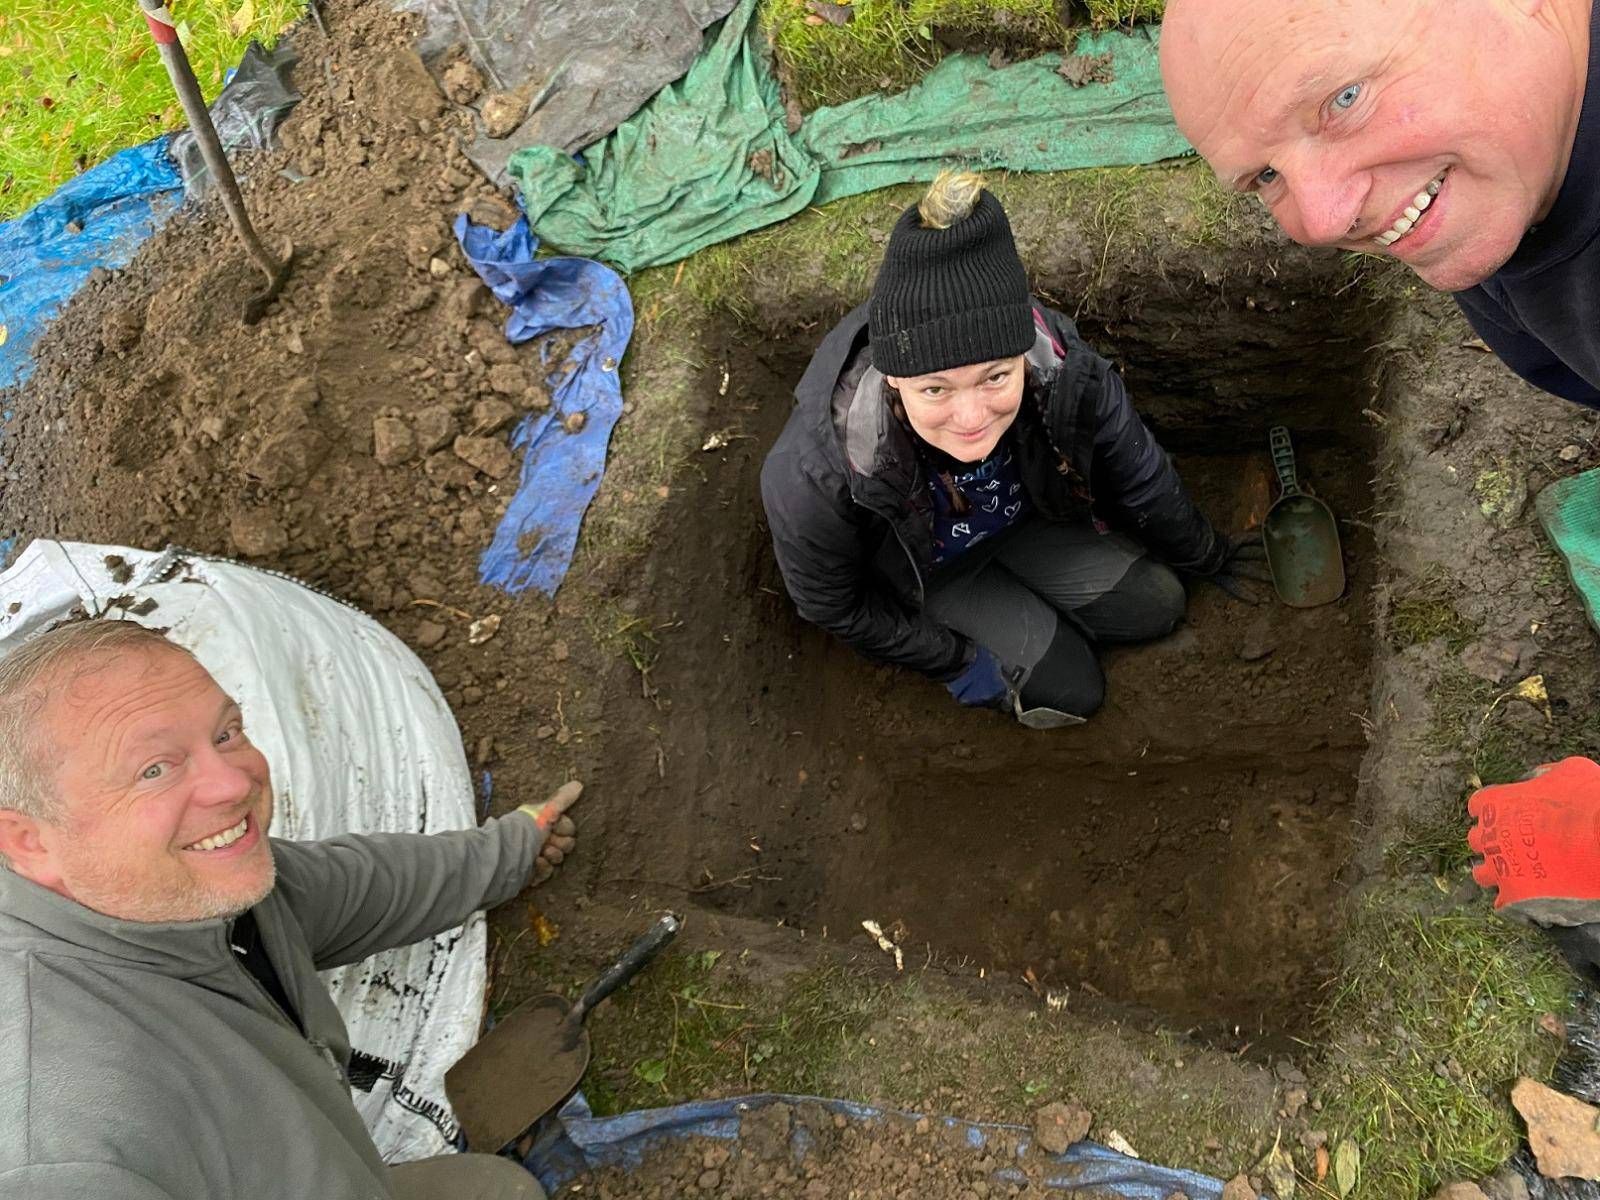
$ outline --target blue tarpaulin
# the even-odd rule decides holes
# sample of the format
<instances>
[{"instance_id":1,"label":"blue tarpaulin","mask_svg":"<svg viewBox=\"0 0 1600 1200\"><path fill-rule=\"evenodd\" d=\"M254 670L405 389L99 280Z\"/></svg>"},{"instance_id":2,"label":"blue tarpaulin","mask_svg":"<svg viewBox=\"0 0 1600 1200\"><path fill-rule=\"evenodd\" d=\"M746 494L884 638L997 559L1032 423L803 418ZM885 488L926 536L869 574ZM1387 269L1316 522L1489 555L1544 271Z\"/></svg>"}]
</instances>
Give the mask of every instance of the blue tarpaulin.
<instances>
[{"instance_id":1,"label":"blue tarpaulin","mask_svg":"<svg viewBox=\"0 0 1600 1200\"><path fill-rule=\"evenodd\" d=\"M874 1121L894 1117L914 1120L919 1114L902 1114L848 1101L768 1093L736 1098L700 1101L600 1118L594 1117L580 1092L542 1130L525 1164L550 1194L586 1173L606 1167L634 1169L655 1146L692 1137L737 1140L742 1114L770 1104L815 1105L857 1121ZM1046 1188L1069 1195L1112 1195L1132 1200L1165 1200L1177 1191L1194 1200L1221 1200L1223 1182L1191 1171L1160 1167L1090 1142L1080 1142L1057 1156L1033 1149L1028 1131L1021 1126L977 1123L946 1117L932 1120L961 1134L975 1152L984 1150L989 1140L1003 1133L1020 1138L1018 1156L1042 1156L1049 1166L1033 1172ZM1025 1178L1020 1167L1001 1167L990 1182L1022 1184ZM790 1146L801 1159L808 1149L805 1130L797 1126Z\"/></svg>"},{"instance_id":2,"label":"blue tarpaulin","mask_svg":"<svg viewBox=\"0 0 1600 1200\"><path fill-rule=\"evenodd\" d=\"M513 432L510 447L523 453L519 487L479 565L480 580L515 593L531 588L553 595L570 563L583 516L603 477L610 434L623 409L619 367L635 322L631 298L620 275L595 261L572 257L534 258L538 243L524 218L503 233L473 223L464 214L457 217L454 231L469 262L497 297L512 309L505 335L514 345L559 329L595 328L570 351L566 373L556 378L550 410L529 414ZM572 429L574 414L582 414L581 428Z\"/></svg>"},{"instance_id":3,"label":"blue tarpaulin","mask_svg":"<svg viewBox=\"0 0 1600 1200\"><path fill-rule=\"evenodd\" d=\"M57 311L81 286L95 267L114 269L127 264L139 245L175 211L183 196L181 178L168 152L167 136L119 153L71 180L25 214L0 224L0 323L6 334L0 349L0 388L21 382L33 368L32 346Z\"/></svg>"}]
</instances>

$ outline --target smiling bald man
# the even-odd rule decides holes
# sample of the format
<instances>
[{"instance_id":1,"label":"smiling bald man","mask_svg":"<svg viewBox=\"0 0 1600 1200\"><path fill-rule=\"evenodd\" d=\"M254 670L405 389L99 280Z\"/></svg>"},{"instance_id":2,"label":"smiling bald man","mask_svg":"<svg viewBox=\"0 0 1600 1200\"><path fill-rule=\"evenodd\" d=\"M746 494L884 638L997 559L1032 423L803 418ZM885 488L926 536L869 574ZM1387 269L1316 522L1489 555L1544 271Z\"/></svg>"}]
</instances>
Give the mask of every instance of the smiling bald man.
<instances>
[{"instance_id":1,"label":"smiling bald man","mask_svg":"<svg viewBox=\"0 0 1600 1200\"><path fill-rule=\"evenodd\" d=\"M22 1200L541 1200L534 1176L504 1158L458 1153L389 1168L382 1160L352 1100L350 1036L320 972L452 929L478 909L507 900L572 849L575 826L564 813L582 791L576 784L478 828L435 835L355 835L297 843L267 837L274 796L267 760L248 738L240 708L187 651L130 621L84 621L41 634L0 660L0 1009L6 1021L0 1061L0 1196Z\"/></svg>"},{"instance_id":2,"label":"smiling bald man","mask_svg":"<svg viewBox=\"0 0 1600 1200\"><path fill-rule=\"evenodd\" d=\"M1480 337L1520 376L1555 395L1600 408L1600 77L1591 0L1169 0L1161 43L1162 72L1179 127L1229 188L1259 196L1288 235L1299 242L1394 257L1434 288L1453 292Z\"/></svg>"}]
</instances>

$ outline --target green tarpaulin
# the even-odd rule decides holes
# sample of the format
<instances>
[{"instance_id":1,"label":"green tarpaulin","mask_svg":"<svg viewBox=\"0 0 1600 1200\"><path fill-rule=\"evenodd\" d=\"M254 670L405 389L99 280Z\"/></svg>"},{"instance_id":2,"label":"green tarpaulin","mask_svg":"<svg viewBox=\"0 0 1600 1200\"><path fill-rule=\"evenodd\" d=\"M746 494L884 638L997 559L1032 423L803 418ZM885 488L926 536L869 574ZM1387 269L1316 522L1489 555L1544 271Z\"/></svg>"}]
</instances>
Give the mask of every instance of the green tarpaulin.
<instances>
[{"instance_id":1,"label":"green tarpaulin","mask_svg":"<svg viewBox=\"0 0 1600 1200\"><path fill-rule=\"evenodd\" d=\"M706 49L684 77L666 88L614 133L584 151L581 163L552 147L528 148L512 156L508 169L521 186L530 222L544 241L566 252L603 260L626 272L673 261L707 246L791 216L806 207L896 183L930 178L946 165L1034 171L1145 163L1186 153L1190 149L1173 124L1159 81L1156 30L1081 36L1077 56L1109 55L1109 81L1074 86L1059 73L1062 57L1055 53L997 69L970 54L947 58L917 86L894 96L870 96L812 113L792 135L761 37L753 25L755 0L745 0L708 36Z\"/></svg>"},{"instance_id":2,"label":"green tarpaulin","mask_svg":"<svg viewBox=\"0 0 1600 1200\"><path fill-rule=\"evenodd\" d=\"M1600 631L1600 468L1550 484L1537 496L1536 509L1541 523L1565 562L1573 583L1583 601L1590 623Z\"/></svg>"}]
</instances>

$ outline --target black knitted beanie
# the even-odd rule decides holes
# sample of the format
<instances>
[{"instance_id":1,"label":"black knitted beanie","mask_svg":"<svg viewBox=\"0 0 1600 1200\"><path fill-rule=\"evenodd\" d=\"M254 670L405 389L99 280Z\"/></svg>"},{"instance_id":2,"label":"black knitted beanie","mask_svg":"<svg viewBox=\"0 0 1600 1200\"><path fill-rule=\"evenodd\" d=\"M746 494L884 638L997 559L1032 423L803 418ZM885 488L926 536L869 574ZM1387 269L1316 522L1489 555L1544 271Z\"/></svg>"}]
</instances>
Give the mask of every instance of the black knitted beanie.
<instances>
[{"instance_id":1,"label":"black knitted beanie","mask_svg":"<svg viewBox=\"0 0 1600 1200\"><path fill-rule=\"evenodd\" d=\"M1035 343L1030 290L1005 212L999 202L985 189L970 214L946 229L923 228L916 204L907 209L895 224L869 303L868 323L873 366L885 375L912 376L1023 354Z\"/></svg>"}]
</instances>

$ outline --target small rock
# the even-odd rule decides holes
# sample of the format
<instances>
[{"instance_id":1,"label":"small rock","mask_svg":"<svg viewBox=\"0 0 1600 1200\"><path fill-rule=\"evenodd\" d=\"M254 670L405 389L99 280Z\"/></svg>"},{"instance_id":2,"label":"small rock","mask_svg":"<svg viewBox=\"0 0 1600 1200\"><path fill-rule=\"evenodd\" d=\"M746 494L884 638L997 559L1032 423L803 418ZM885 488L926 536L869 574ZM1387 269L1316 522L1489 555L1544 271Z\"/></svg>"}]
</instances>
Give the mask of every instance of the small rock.
<instances>
[{"instance_id":1,"label":"small rock","mask_svg":"<svg viewBox=\"0 0 1600 1200\"><path fill-rule=\"evenodd\" d=\"M1187 1194L1180 1191L1169 1193L1165 1200L1190 1200Z\"/></svg>"},{"instance_id":2,"label":"small rock","mask_svg":"<svg viewBox=\"0 0 1600 1200\"><path fill-rule=\"evenodd\" d=\"M1258 1194L1246 1175L1240 1173L1228 1181L1224 1186L1220 1200L1258 1200Z\"/></svg>"},{"instance_id":3,"label":"small rock","mask_svg":"<svg viewBox=\"0 0 1600 1200\"><path fill-rule=\"evenodd\" d=\"M456 456L492 479L500 479L510 474L515 464L512 454L504 442L496 438L459 436L453 442L453 449Z\"/></svg>"},{"instance_id":4,"label":"small rock","mask_svg":"<svg viewBox=\"0 0 1600 1200\"><path fill-rule=\"evenodd\" d=\"M867 818L862 814L858 812L852 814L849 819L849 827L852 832L859 833L865 832L868 826Z\"/></svg>"},{"instance_id":5,"label":"small rock","mask_svg":"<svg viewBox=\"0 0 1600 1200\"><path fill-rule=\"evenodd\" d=\"M1505 1164L1493 1175L1482 1181L1480 1186L1488 1200L1530 1200L1530 1191L1527 1183L1513 1167Z\"/></svg>"},{"instance_id":6,"label":"small rock","mask_svg":"<svg viewBox=\"0 0 1600 1200\"><path fill-rule=\"evenodd\" d=\"M1259 614L1247 627L1241 640L1239 656L1242 660L1249 662L1259 661L1272 654L1276 647L1277 640L1272 627L1272 612L1268 610Z\"/></svg>"},{"instance_id":7,"label":"small rock","mask_svg":"<svg viewBox=\"0 0 1600 1200\"><path fill-rule=\"evenodd\" d=\"M412 426L418 448L425 454L430 454L450 444L458 431L454 413L445 405L430 405L417 410L413 416Z\"/></svg>"},{"instance_id":8,"label":"small rock","mask_svg":"<svg viewBox=\"0 0 1600 1200\"><path fill-rule=\"evenodd\" d=\"M1484 1193L1476 1184L1468 1182L1452 1182L1439 1189L1430 1200L1488 1200Z\"/></svg>"},{"instance_id":9,"label":"small rock","mask_svg":"<svg viewBox=\"0 0 1600 1200\"><path fill-rule=\"evenodd\" d=\"M479 769L486 767L494 757L494 739L492 735L484 735L477 740L474 755L475 766Z\"/></svg>"},{"instance_id":10,"label":"small rock","mask_svg":"<svg viewBox=\"0 0 1600 1200\"><path fill-rule=\"evenodd\" d=\"M531 381L517 399L523 408L536 411L547 411L552 405L552 398L548 389L542 384Z\"/></svg>"},{"instance_id":11,"label":"small rock","mask_svg":"<svg viewBox=\"0 0 1600 1200\"><path fill-rule=\"evenodd\" d=\"M568 645L565 641L558 640L553 645L551 649L551 658L557 662L564 662L569 658L570 652Z\"/></svg>"},{"instance_id":12,"label":"small rock","mask_svg":"<svg viewBox=\"0 0 1600 1200\"><path fill-rule=\"evenodd\" d=\"M451 272L451 267L445 260L439 257L432 257L428 263L428 269L430 274L437 278L441 278L447 275Z\"/></svg>"},{"instance_id":13,"label":"small rock","mask_svg":"<svg viewBox=\"0 0 1600 1200\"><path fill-rule=\"evenodd\" d=\"M479 401L473 406L471 416L471 432L475 435L487 435L499 432L516 416L516 410L504 400L490 399Z\"/></svg>"},{"instance_id":14,"label":"small rock","mask_svg":"<svg viewBox=\"0 0 1600 1200\"><path fill-rule=\"evenodd\" d=\"M416 644L424 648L431 648L438 645L448 633L448 628L441 624L423 619L417 626L414 633L414 639Z\"/></svg>"},{"instance_id":15,"label":"small rock","mask_svg":"<svg viewBox=\"0 0 1600 1200\"><path fill-rule=\"evenodd\" d=\"M453 102L460 105L468 105L482 93L484 85L484 78L475 65L468 59L459 59L449 65L442 74L441 85L446 96Z\"/></svg>"},{"instance_id":16,"label":"small rock","mask_svg":"<svg viewBox=\"0 0 1600 1200\"><path fill-rule=\"evenodd\" d=\"M475 224L489 227L498 232L502 232L514 225L521 215L517 208L497 194L488 196L481 196L473 200L467 211L470 220Z\"/></svg>"},{"instance_id":17,"label":"small rock","mask_svg":"<svg viewBox=\"0 0 1600 1200\"><path fill-rule=\"evenodd\" d=\"M1600 1109L1529 1078L1518 1078L1511 1092L1512 1103L1527 1124L1529 1144L1541 1174L1548 1178L1572 1177L1600 1180L1600 1132L1595 1131Z\"/></svg>"},{"instance_id":18,"label":"small rock","mask_svg":"<svg viewBox=\"0 0 1600 1200\"><path fill-rule=\"evenodd\" d=\"M547 740L556 734L556 730L553 726L547 725L542 725L537 728L535 732L536 740Z\"/></svg>"},{"instance_id":19,"label":"small rock","mask_svg":"<svg viewBox=\"0 0 1600 1200\"><path fill-rule=\"evenodd\" d=\"M487 380L491 389L500 394L516 398L520 398L528 389L528 381L526 373L521 366L515 363L498 363L490 367L487 374Z\"/></svg>"},{"instance_id":20,"label":"small rock","mask_svg":"<svg viewBox=\"0 0 1600 1200\"><path fill-rule=\"evenodd\" d=\"M1072 1145L1086 1139L1092 1124L1092 1114L1081 1105L1056 1102L1041 1107L1034 1113L1032 1126L1035 1140L1041 1149L1050 1154L1060 1154Z\"/></svg>"},{"instance_id":21,"label":"small rock","mask_svg":"<svg viewBox=\"0 0 1600 1200\"><path fill-rule=\"evenodd\" d=\"M481 702L485 694L482 688L477 686L467 686L462 688L461 697L463 705L475 705Z\"/></svg>"},{"instance_id":22,"label":"small rock","mask_svg":"<svg viewBox=\"0 0 1600 1200\"><path fill-rule=\"evenodd\" d=\"M213 441L220 441L225 437L227 429L227 422L225 417L219 414L211 414L201 419L199 426L199 432Z\"/></svg>"},{"instance_id":23,"label":"small rock","mask_svg":"<svg viewBox=\"0 0 1600 1200\"><path fill-rule=\"evenodd\" d=\"M426 269L446 242L442 226L436 223L413 225L406 230L404 241L406 261L417 270Z\"/></svg>"},{"instance_id":24,"label":"small rock","mask_svg":"<svg viewBox=\"0 0 1600 1200\"><path fill-rule=\"evenodd\" d=\"M494 93L483 100L480 111L486 135L491 138L504 138L514 131L522 122L526 113L526 99L515 93Z\"/></svg>"},{"instance_id":25,"label":"small rock","mask_svg":"<svg viewBox=\"0 0 1600 1200\"><path fill-rule=\"evenodd\" d=\"M580 410L567 414L562 420L562 426L568 434L575 434L579 432L585 427L587 420L586 414Z\"/></svg>"},{"instance_id":26,"label":"small rock","mask_svg":"<svg viewBox=\"0 0 1600 1200\"><path fill-rule=\"evenodd\" d=\"M242 509L235 512L230 521L230 535L239 554L245 557L269 557L280 553L288 547L289 537L285 528L272 513L263 509Z\"/></svg>"},{"instance_id":27,"label":"small rock","mask_svg":"<svg viewBox=\"0 0 1600 1200\"><path fill-rule=\"evenodd\" d=\"M1565 462L1573 462L1578 460L1583 454L1583 449L1579 446L1575 444L1569 444L1561 449L1558 453L1558 457Z\"/></svg>"},{"instance_id":28,"label":"small rock","mask_svg":"<svg viewBox=\"0 0 1600 1200\"><path fill-rule=\"evenodd\" d=\"M1307 1090L1302 1087L1293 1087L1286 1090L1281 1111L1286 1118L1292 1120L1297 1117L1307 1103L1309 1098Z\"/></svg>"},{"instance_id":29,"label":"small rock","mask_svg":"<svg viewBox=\"0 0 1600 1200\"><path fill-rule=\"evenodd\" d=\"M401 418L393 416L381 416L374 419L373 428L374 457L382 466L396 466L404 463L412 457L416 448L416 441L410 426Z\"/></svg>"}]
</instances>

